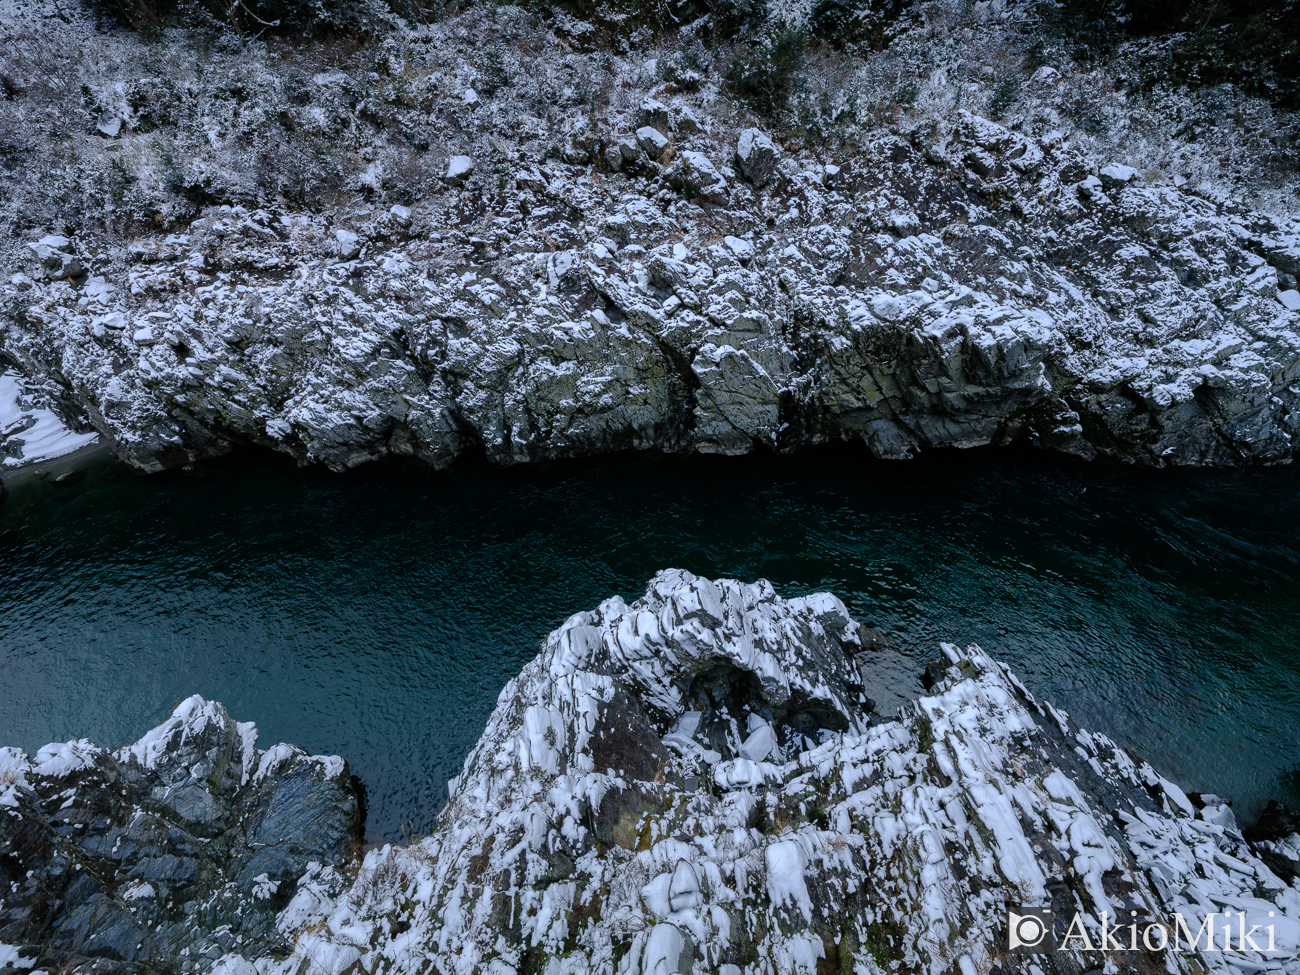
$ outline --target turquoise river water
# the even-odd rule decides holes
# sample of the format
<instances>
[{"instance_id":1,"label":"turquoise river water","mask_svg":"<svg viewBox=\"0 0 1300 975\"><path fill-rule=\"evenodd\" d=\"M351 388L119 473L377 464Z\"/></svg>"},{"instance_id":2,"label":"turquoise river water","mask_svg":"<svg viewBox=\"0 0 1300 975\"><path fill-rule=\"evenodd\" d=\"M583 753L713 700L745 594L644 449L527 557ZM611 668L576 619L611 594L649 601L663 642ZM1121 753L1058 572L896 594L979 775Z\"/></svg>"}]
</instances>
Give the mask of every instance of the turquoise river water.
<instances>
[{"instance_id":1,"label":"turquoise river water","mask_svg":"<svg viewBox=\"0 0 1300 975\"><path fill-rule=\"evenodd\" d=\"M376 465L339 476L261 454L147 477L100 458L75 487L20 476L0 512L0 742L33 750L48 741L86 736L111 747L135 739L194 691L224 702L236 719L258 721L263 748L279 740L346 757L367 786L372 838L427 831L503 686L559 621L616 593L634 599L657 569L676 565L707 576L767 577L785 596L826 589L839 595L858 619L891 635L906 662L879 696L885 708L920 689L915 677L941 640L977 643L1011 664L1031 689L1146 757L1188 790L1227 794L1247 819L1270 797L1300 803L1300 469L1205 473L1140 471L1053 462L1032 454L976 451L907 463L876 462L847 449L782 458L691 459L639 456L500 470L469 463L442 474L407 464Z\"/></svg>"}]
</instances>

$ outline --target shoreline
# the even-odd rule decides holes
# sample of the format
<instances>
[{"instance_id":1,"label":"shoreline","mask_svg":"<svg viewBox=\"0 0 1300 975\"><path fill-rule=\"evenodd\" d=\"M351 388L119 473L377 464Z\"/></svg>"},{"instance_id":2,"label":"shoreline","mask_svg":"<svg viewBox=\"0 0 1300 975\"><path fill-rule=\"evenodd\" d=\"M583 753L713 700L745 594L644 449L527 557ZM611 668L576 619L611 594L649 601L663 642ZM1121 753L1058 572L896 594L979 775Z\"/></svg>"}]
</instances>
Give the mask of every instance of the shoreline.
<instances>
[{"instance_id":1,"label":"shoreline","mask_svg":"<svg viewBox=\"0 0 1300 975\"><path fill-rule=\"evenodd\" d=\"M48 472L48 476L53 477L75 468L77 464L113 455L113 447L106 437L98 435L96 441L55 457L24 463L14 466L0 466L0 479L10 486L19 485L33 479L38 471Z\"/></svg>"}]
</instances>

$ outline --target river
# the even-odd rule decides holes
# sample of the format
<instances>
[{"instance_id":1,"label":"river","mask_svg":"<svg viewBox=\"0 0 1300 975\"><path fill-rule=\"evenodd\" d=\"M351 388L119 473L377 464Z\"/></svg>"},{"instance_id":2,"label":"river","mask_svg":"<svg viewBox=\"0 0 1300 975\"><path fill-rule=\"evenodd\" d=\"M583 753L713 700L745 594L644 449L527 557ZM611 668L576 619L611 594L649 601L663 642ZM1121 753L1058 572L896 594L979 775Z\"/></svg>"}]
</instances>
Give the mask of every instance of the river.
<instances>
[{"instance_id":1,"label":"river","mask_svg":"<svg viewBox=\"0 0 1300 975\"><path fill-rule=\"evenodd\" d=\"M1012 666L1032 691L1147 758L1188 790L1227 794L1247 819L1270 797L1300 802L1300 469L1217 472L1146 471L1062 462L1022 451L948 452L910 463L878 462L855 450L836 448L785 458L623 457L501 470L470 462L442 473L390 462L336 475L259 453L160 475L142 476L107 458L92 460L75 486L20 476L0 512L0 742L33 750L45 742L84 736L113 747L137 738L191 692L222 701L237 720L257 720L263 748L279 740L346 757L368 788L370 836L387 839L427 831L502 688L561 620L616 593L632 600L656 570L673 565L710 576L767 577L784 596L829 589L864 623L884 630L901 653L876 691L883 710L920 691L915 678L941 641L976 642Z\"/></svg>"}]
</instances>

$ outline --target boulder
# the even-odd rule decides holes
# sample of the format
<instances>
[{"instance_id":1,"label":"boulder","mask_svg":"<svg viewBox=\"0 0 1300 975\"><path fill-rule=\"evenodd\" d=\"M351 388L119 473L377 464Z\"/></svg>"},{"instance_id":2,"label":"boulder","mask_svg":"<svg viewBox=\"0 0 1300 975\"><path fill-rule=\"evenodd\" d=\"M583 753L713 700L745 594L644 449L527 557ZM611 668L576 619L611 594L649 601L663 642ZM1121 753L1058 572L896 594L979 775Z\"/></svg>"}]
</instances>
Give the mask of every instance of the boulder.
<instances>
[{"instance_id":1,"label":"boulder","mask_svg":"<svg viewBox=\"0 0 1300 975\"><path fill-rule=\"evenodd\" d=\"M659 130L650 126L642 126L636 130L635 136L638 146L652 159L658 160L663 154L669 141Z\"/></svg>"},{"instance_id":2,"label":"boulder","mask_svg":"<svg viewBox=\"0 0 1300 975\"><path fill-rule=\"evenodd\" d=\"M1101 169L1099 175L1103 186L1108 189L1113 189L1127 184L1133 181L1137 175L1137 171L1131 167L1119 164L1111 164Z\"/></svg>"},{"instance_id":3,"label":"boulder","mask_svg":"<svg viewBox=\"0 0 1300 975\"><path fill-rule=\"evenodd\" d=\"M82 267L78 258L71 250L71 243L68 238L57 235L49 235L34 243L29 243L28 247L34 254L41 270L51 277L58 279L79 276L82 272Z\"/></svg>"},{"instance_id":4,"label":"boulder","mask_svg":"<svg viewBox=\"0 0 1300 975\"><path fill-rule=\"evenodd\" d=\"M670 183L690 197L696 197L715 204L725 204L728 194L728 186L726 180L704 153L688 150L678 154L670 168L668 176Z\"/></svg>"},{"instance_id":5,"label":"boulder","mask_svg":"<svg viewBox=\"0 0 1300 975\"><path fill-rule=\"evenodd\" d=\"M743 131L738 140L736 154L742 171L747 179L756 186L765 186L776 173L782 154L780 148L765 134L758 129L748 128Z\"/></svg>"},{"instance_id":6,"label":"boulder","mask_svg":"<svg viewBox=\"0 0 1300 975\"><path fill-rule=\"evenodd\" d=\"M336 243L335 248L337 254L344 260L350 260L358 256L361 248L361 240L357 233L343 229L335 229L334 234Z\"/></svg>"},{"instance_id":7,"label":"boulder","mask_svg":"<svg viewBox=\"0 0 1300 975\"><path fill-rule=\"evenodd\" d=\"M670 119L669 110L665 104L653 98L646 98L640 103L639 114L642 125L651 127L663 133L668 131Z\"/></svg>"},{"instance_id":8,"label":"boulder","mask_svg":"<svg viewBox=\"0 0 1300 975\"><path fill-rule=\"evenodd\" d=\"M444 178L450 183L457 184L463 183L474 171L474 160L468 155L455 155L450 158Z\"/></svg>"}]
</instances>

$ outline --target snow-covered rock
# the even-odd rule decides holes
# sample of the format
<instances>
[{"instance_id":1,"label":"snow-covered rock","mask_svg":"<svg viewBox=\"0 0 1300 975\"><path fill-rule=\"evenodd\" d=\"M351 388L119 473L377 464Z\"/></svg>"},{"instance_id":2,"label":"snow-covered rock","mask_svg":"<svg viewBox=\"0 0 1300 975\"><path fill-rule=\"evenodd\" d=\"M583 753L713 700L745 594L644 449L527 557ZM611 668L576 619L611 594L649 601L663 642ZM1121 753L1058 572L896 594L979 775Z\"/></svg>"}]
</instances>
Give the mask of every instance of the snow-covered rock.
<instances>
[{"instance_id":1,"label":"snow-covered rock","mask_svg":"<svg viewBox=\"0 0 1300 975\"><path fill-rule=\"evenodd\" d=\"M727 202L728 188L726 180L709 158L703 153L691 150L686 150L677 154L667 176L671 183L691 198L697 198L716 205L723 205Z\"/></svg>"},{"instance_id":2,"label":"snow-covered rock","mask_svg":"<svg viewBox=\"0 0 1300 975\"><path fill-rule=\"evenodd\" d=\"M68 238L56 235L48 235L27 246L35 256L39 268L56 279L75 277L81 274L81 264L79 259L71 250L71 243Z\"/></svg>"},{"instance_id":3,"label":"snow-covered rock","mask_svg":"<svg viewBox=\"0 0 1300 975\"><path fill-rule=\"evenodd\" d=\"M358 256L361 249L361 243L359 235L354 232L343 229L335 229L334 234L338 255L345 260L350 260Z\"/></svg>"},{"instance_id":4,"label":"snow-covered rock","mask_svg":"<svg viewBox=\"0 0 1300 975\"><path fill-rule=\"evenodd\" d=\"M749 128L741 132L737 145L736 154L745 177L757 186L766 185L776 173L781 157L781 150L766 134L757 129Z\"/></svg>"},{"instance_id":5,"label":"snow-covered rock","mask_svg":"<svg viewBox=\"0 0 1300 975\"><path fill-rule=\"evenodd\" d=\"M1079 730L1063 712L1034 700L1012 673L975 647L944 646L931 691L888 721L875 714L859 683L872 668L873 642L832 595L781 600L767 583L714 582L671 569L654 577L644 597L630 605L616 597L571 618L547 638L540 655L504 689L432 835L412 846L371 850L351 891L296 918L297 947L283 963L232 952L216 971L334 972L339 958L363 971L518 972L590 973L771 972L1073 973L1132 965L1127 924L1160 922L1171 941L1140 956L1153 972L1300 972L1300 888L1271 872L1233 825L1196 815L1183 792L1100 734ZM1076 939L1041 956L1007 953L1008 910L1053 908L1058 939L1080 914ZM1209 916L1219 950L1229 930L1232 951L1173 950L1177 914L1196 932ZM1253 926L1258 952L1237 936L1239 915Z\"/></svg>"},{"instance_id":6,"label":"snow-covered rock","mask_svg":"<svg viewBox=\"0 0 1300 975\"><path fill-rule=\"evenodd\" d=\"M635 137L638 144L645 153L653 159L659 159L668 145L668 140L657 128L647 125L636 129Z\"/></svg>"},{"instance_id":7,"label":"snow-covered rock","mask_svg":"<svg viewBox=\"0 0 1300 975\"><path fill-rule=\"evenodd\" d=\"M1100 174L1101 183L1109 188L1126 184L1137 178L1137 171L1131 167L1120 164L1111 164L1101 169Z\"/></svg>"},{"instance_id":8,"label":"snow-covered rock","mask_svg":"<svg viewBox=\"0 0 1300 975\"><path fill-rule=\"evenodd\" d=\"M50 408L51 404L12 370L0 369L0 466L11 468L56 459L99 441L99 435L94 432L79 432L72 429Z\"/></svg>"},{"instance_id":9,"label":"snow-covered rock","mask_svg":"<svg viewBox=\"0 0 1300 975\"><path fill-rule=\"evenodd\" d=\"M342 759L311 757L285 744L259 752L252 726L233 724L221 706L194 696L141 741L111 754L84 740L44 747L35 758L0 748L0 850L19 864L0 893L0 939L19 961L89 972L95 953L154 968L238 975L342 975L347 972L647 973L874 972L1051 975L1125 969L1186 973L1300 972L1300 825L1276 806L1246 841L1220 796L1188 794L1101 734L1080 729L977 647L947 646L926 672L930 688L887 720L864 695L881 644L829 593L784 600L765 582L746 584L665 570L632 605L617 597L567 619L504 690L431 835L409 846L370 849L350 886L336 869L354 808ZM1008 953L1008 912L1049 908L1061 950L1040 954ZM1153 938L1154 948L1131 954L1129 924Z\"/></svg>"},{"instance_id":10,"label":"snow-covered rock","mask_svg":"<svg viewBox=\"0 0 1300 975\"><path fill-rule=\"evenodd\" d=\"M1300 416L1300 308L1292 307L1300 265L1300 228L1283 171L1249 146L1287 143L1252 101L1213 121L1254 133L1226 146L1183 112L1196 106L1126 99L1109 67L1087 73L1051 52L1059 77L1019 95L1015 129L981 116L999 85L989 51L1011 65L1036 16L1022 4L979 22L954 1L880 53L809 60L779 149L714 66L679 48L618 50L562 38L517 5L475 5L387 39L381 63L322 63L311 73L249 50L195 70L179 37L169 49L175 81L140 77L129 59L112 85L71 62L86 91L84 131L54 145L38 95L65 84L34 69L16 81L13 121L32 148L0 175L16 236L0 289L0 352L72 416L80 412L132 465L157 471L254 442L338 469L399 453L444 466L469 449L504 464L634 449L736 453L849 439L892 459L939 447L1025 442L1055 451L1160 467L1284 463L1292 459ZM99 63L139 47L117 35L30 17L25 28ZM57 216L91 191L154 214ZM106 112L129 122L112 142L89 130ZM1085 103L1110 126L1105 137L1076 122ZM34 194L48 203L38 230L18 201ZM82 178L126 168L118 191ZM796 4L778 15L795 28L808 11ZM150 312L153 344L132 340ZM154 228L122 246L120 227ZM472 84L482 104L470 113L462 96ZM1221 158L1247 166L1227 180Z\"/></svg>"},{"instance_id":11,"label":"snow-covered rock","mask_svg":"<svg viewBox=\"0 0 1300 975\"><path fill-rule=\"evenodd\" d=\"M474 160L468 155L455 155L450 158L445 175L445 179L450 182L463 182L474 171Z\"/></svg>"},{"instance_id":12,"label":"snow-covered rock","mask_svg":"<svg viewBox=\"0 0 1300 975\"><path fill-rule=\"evenodd\" d=\"M46 745L32 759L15 748L0 749L0 857L7 871L0 892L0 943L14 952L0 964L75 972L100 971L107 960L115 971L207 971L224 952L241 944L250 954L287 950L278 919L308 899L338 895L346 886L338 870L346 862L359 819L359 807L346 763L337 757L313 756L286 744L260 751L254 724L233 722L222 706L196 695L182 702L167 721L132 744L112 753L86 740Z\"/></svg>"}]
</instances>

